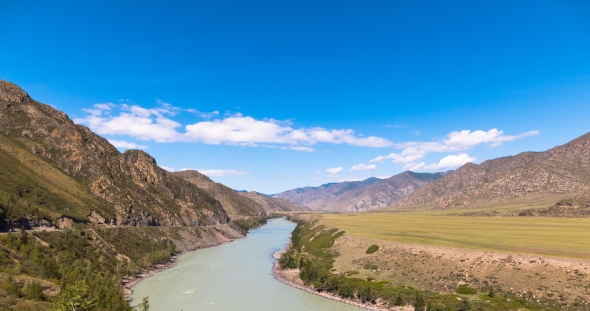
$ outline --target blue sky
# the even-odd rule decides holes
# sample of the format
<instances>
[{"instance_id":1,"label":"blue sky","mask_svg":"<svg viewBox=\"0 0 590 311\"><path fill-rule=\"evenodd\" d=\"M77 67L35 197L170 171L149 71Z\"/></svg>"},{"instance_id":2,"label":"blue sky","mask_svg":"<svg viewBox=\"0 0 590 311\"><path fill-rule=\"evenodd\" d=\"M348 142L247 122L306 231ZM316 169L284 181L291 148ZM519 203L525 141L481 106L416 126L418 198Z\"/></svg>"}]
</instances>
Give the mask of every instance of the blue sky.
<instances>
[{"instance_id":1,"label":"blue sky","mask_svg":"<svg viewBox=\"0 0 590 311\"><path fill-rule=\"evenodd\" d=\"M196 169L233 188L271 193L328 182L390 176L406 170L435 171L454 169L467 161L477 162L530 150L543 151L590 131L590 3L586 1L448 1L301 1L286 3L274 1L0 1L0 78L19 84L37 100L65 111L71 118L111 140L122 152L128 148L144 148L164 167L171 170Z\"/></svg>"}]
</instances>

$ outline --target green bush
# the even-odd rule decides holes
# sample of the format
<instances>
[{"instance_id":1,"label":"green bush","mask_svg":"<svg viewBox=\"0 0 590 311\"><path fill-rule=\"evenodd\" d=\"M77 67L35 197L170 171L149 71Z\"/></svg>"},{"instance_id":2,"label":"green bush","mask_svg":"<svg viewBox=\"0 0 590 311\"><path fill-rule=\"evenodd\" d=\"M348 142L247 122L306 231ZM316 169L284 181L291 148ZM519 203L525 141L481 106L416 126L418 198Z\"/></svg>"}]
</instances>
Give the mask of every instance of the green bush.
<instances>
[{"instance_id":1,"label":"green bush","mask_svg":"<svg viewBox=\"0 0 590 311\"><path fill-rule=\"evenodd\" d=\"M365 269L370 270L377 270L378 268L378 266L373 264L366 264L362 267Z\"/></svg>"},{"instance_id":2,"label":"green bush","mask_svg":"<svg viewBox=\"0 0 590 311\"><path fill-rule=\"evenodd\" d=\"M377 245L372 245L366 250L366 254L372 254L379 250L379 246Z\"/></svg>"},{"instance_id":3,"label":"green bush","mask_svg":"<svg viewBox=\"0 0 590 311\"><path fill-rule=\"evenodd\" d=\"M478 290L475 288L470 287L466 285L460 285L456 290L457 293L459 294L470 295L477 294Z\"/></svg>"}]
</instances>

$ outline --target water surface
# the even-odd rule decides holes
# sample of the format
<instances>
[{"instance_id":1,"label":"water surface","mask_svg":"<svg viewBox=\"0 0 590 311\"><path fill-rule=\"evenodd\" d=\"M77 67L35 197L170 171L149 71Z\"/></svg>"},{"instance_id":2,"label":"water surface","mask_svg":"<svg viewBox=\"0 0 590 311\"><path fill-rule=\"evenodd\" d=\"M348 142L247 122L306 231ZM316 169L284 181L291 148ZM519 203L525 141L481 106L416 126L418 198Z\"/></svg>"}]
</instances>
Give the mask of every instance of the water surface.
<instances>
[{"instance_id":1,"label":"water surface","mask_svg":"<svg viewBox=\"0 0 590 311\"><path fill-rule=\"evenodd\" d=\"M272 275L273 253L284 248L295 225L283 219L272 219L267 225L251 231L247 237L219 246L187 253L179 257L175 267L158 273L151 277L143 280L133 287L132 305L138 304L143 296L149 296L150 311L210 311L224 310L247 311L273 310L282 311L360 311L360 308L320 297L294 288L275 280Z\"/></svg>"}]
</instances>

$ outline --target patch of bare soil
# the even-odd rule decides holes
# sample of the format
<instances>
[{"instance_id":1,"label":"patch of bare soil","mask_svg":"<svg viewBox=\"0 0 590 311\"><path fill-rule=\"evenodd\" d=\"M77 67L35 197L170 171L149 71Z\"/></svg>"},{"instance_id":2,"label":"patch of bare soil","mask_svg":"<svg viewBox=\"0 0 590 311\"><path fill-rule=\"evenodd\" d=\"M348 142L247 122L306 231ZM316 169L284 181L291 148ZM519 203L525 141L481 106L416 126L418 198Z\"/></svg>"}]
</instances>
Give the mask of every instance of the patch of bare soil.
<instances>
[{"instance_id":1,"label":"patch of bare soil","mask_svg":"<svg viewBox=\"0 0 590 311\"><path fill-rule=\"evenodd\" d=\"M557 303L572 308L588 305L590 297L590 261L575 259L537 256L528 254L517 254L399 243L361 238L347 234L337 239L332 249L340 254L336 259L334 266L338 272L359 271L358 277L364 278L371 277L377 280L388 280L395 286L411 286L419 289L445 293L454 293L457 287L464 284L480 289L480 292L487 292L491 285L500 295L509 291L521 297L541 303ZM372 243L380 246L378 251L370 255L364 253Z\"/></svg>"}]
</instances>

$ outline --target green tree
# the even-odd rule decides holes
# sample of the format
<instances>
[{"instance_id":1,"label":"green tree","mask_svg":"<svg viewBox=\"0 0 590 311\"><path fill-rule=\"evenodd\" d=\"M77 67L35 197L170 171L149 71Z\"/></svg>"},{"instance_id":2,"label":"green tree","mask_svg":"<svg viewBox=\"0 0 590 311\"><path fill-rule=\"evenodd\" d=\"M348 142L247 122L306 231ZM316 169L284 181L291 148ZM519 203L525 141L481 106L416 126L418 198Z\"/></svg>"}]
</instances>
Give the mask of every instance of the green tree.
<instances>
[{"instance_id":1,"label":"green tree","mask_svg":"<svg viewBox=\"0 0 590 311\"><path fill-rule=\"evenodd\" d=\"M401 295L401 294L397 293L399 294L397 295L395 300L394 303L395 306L401 306L405 305L405 302Z\"/></svg>"},{"instance_id":2,"label":"green tree","mask_svg":"<svg viewBox=\"0 0 590 311\"><path fill-rule=\"evenodd\" d=\"M457 310L460 311L471 311L471 304L468 298L462 298L461 302L460 302L458 307Z\"/></svg>"},{"instance_id":3,"label":"green tree","mask_svg":"<svg viewBox=\"0 0 590 311\"><path fill-rule=\"evenodd\" d=\"M7 279L5 281L2 285L2 287L6 292L9 295L20 296L20 289L17 283L12 276L13 275L8 275Z\"/></svg>"},{"instance_id":4,"label":"green tree","mask_svg":"<svg viewBox=\"0 0 590 311\"><path fill-rule=\"evenodd\" d=\"M495 295L494 289L495 288L491 287L489 292L488 295L490 297L495 297L496 293Z\"/></svg>"},{"instance_id":5,"label":"green tree","mask_svg":"<svg viewBox=\"0 0 590 311\"><path fill-rule=\"evenodd\" d=\"M45 298L41 284L35 280L31 282L26 283L24 287L22 289L22 293L26 299L39 300L44 300Z\"/></svg>"},{"instance_id":6,"label":"green tree","mask_svg":"<svg viewBox=\"0 0 590 311\"><path fill-rule=\"evenodd\" d=\"M142 298L142 302L135 308L138 308L139 311L149 311L149 303L148 298L147 296Z\"/></svg>"},{"instance_id":7,"label":"green tree","mask_svg":"<svg viewBox=\"0 0 590 311\"><path fill-rule=\"evenodd\" d=\"M419 292L416 292L414 304L414 309L417 311L423 311L426 306L425 302L422 296Z\"/></svg>"},{"instance_id":8,"label":"green tree","mask_svg":"<svg viewBox=\"0 0 590 311\"><path fill-rule=\"evenodd\" d=\"M72 285L68 286L64 289L60 295L54 302L52 307L52 311L88 311L92 310L96 304L96 299L91 299L91 292L88 286L85 281L80 281Z\"/></svg>"}]
</instances>

